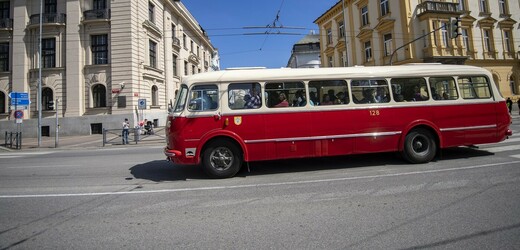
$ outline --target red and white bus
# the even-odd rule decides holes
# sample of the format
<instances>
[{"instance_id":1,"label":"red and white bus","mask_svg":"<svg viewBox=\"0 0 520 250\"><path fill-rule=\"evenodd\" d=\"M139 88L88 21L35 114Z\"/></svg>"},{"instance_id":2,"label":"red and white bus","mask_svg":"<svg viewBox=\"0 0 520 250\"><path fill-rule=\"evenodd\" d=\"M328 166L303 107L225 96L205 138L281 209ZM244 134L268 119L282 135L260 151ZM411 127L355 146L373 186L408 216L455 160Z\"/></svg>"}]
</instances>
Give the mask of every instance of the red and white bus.
<instances>
[{"instance_id":1,"label":"red and white bus","mask_svg":"<svg viewBox=\"0 0 520 250\"><path fill-rule=\"evenodd\" d=\"M293 158L320 157L355 154L400 151L406 161L413 163L425 163L431 161L442 148L500 142L513 133L509 128L511 121L505 102L493 81L489 72L482 68L469 66L432 64L411 64L396 66L301 69L252 69L228 70L198 74L184 78L173 107L168 116L166 132L167 144L163 153L176 164L189 165L201 164L209 175L222 178L234 176L245 162Z\"/></svg>"}]
</instances>

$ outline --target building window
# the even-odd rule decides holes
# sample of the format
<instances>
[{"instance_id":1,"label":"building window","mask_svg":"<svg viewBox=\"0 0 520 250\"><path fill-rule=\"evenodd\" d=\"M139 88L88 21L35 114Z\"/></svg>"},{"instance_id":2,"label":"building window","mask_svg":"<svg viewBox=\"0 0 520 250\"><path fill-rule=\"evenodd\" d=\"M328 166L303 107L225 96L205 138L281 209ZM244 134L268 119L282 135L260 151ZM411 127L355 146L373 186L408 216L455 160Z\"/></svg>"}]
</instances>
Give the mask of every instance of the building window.
<instances>
[{"instance_id":1,"label":"building window","mask_svg":"<svg viewBox=\"0 0 520 250\"><path fill-rule=\"evenodd\" d=\"M106 0L93 0L93 9L96 10L102 10L107 9Z\"/></svg>"},{"instance_id":2,"label":"building window","mask_svg":"<svg viewBox=\"0 0 520 250\"><path fill-rule=\"evenodd\" d=\"M44 13L49 14L53 14L57 13L57 1L55 0L45 0L44 5Z\"/></svg>"},{"instance_id":3,"label":"building window","mask_svg":"<svg viewBox=\"0 0 520 250\"><path fill-rule=\"evenodd\" d=\"M465 11L466 9L466 5L465 0L459 0L458 6L458 10L461 11Z\"/></svg>"},{"instance_id":4,"label":"building window","mask_svg":"<svg viewBox=\"0 0 520 250\"><path fill-rule=\"evenodd\" d=\"M184 75L186 75L187 76L189 72L188 69L189 71L188 67L188 65L189 67L188 62L185 61L184 64Z\"/></svg>"},{"instance_id":5,"label":"building window","mask_svg":"<svg viewBox=\"0 0 520 250\"><path fill-rule=\"evenodd\" d=\"M481 13L488 13L488 11L487 0L479 0L479 9Z\"/></svg>"},{"instance_id":6,"label":"building window","mask_svg":"<svg viewBox=\"0 0 520 250\"><path fill-rule=\"evenodd\" d=\"M371 60L372 58L371 43L372 42L368 41L364 43L365 58L365 62L367 62Z\"/></svg>"},{"instance_id":7,"label":"building window","mask_svg":"<svg viewBox=\"0 0 520 250\"><path fill-rule=\"evenodd\" d=\"M486 52L490 52L493 51L491 41L491 34L490 30L486 29L484 31L483 29L483 34L484 44L485 48L484 48Z\"/></svg>"},{"instance_id":8,"label":"building window","mask_svg":"<svg viewBox=\"0 0 520 250\"><path fill-rule=\"evenodd\" d=\"M186 34L183 34L183 46L187 51L187 38Z\"/></svg>"},{"instance_id":9,"label":"building window","mask_svg":"<svg viewBox=\"0 0 520 250\"><path fill-rule=\"evenodd\" d=\"M192 41L190 41L190 52L193 53L194 51L194 42Z\"/></svg>"},{"instance_id":10,"label":"building window","mask_svg":"<svg viewBox=\"0 0 520 250\"><path fill-rule=\"evenodd\" d=\"M54 102L53 97L53 93L52 89L48 87L44 87L42 90L42 110L54 110L55 107L49 107L51 106L50 104Z\"/></svg>"},{"instance_id":11,"label":"building window","mask_svg":"<svg viewBox=\"0 0 520 250\"><path fill-rule=\"evenodd\" d=\"M155 85L153 85L151 89L152 105L152 106L156 106L160 105L158 103L158 87Z\"/></svg>"},{"instance_id":12,"label":"building window","mask_svg":"<svg viewBox=\"0 0 520 250\"><path fill-rule=\"evenodd\" d=\"M334 57L331 56L327 57L328 61L328 65L329 67L333 67L333 58Z\"/></svg>"},{"instance_id":13,"label":"building window","mask_svg":"<svg viewBox=\"0 0 520 250\"><path fill-rule=\"evenodd\" d=\"M172 55L172 64L173 76L178 76L177 60L177 56L176 55Z\"/></svg>"},{"instance_id":14,"label":"building window","mask_svg":"<svg viewBox=\"0 0 520 250\"><path fill-rule=\"evenodd\" d=\"M362 26L368 25L369 21L368 14L368 8L367 6L363 6L361 9L361 16L362 22Z\"/></svg>"},{"instance_id":15,"label":"building window","mask_svg":"<svg viewBox=\"0 0 520 250\"><path fill-rule=\"evenodd\" d=\"M56 42L55 38L45 38L47 39L42 39L42 68L52 68L56 67L56 47L55 49Z\"/></svg>"},{"instance_id":16,"label":"building window","mask_svg":"<svg viewBox=\"0 0 520 250\"><path fill-rule=\"evenodd\" d=\"M6 112L6 94L4 92L0 91L0 114L5 114Z\"/></svg>"},{"instance_id":17,"label":"building window","mask_svg":"<svg viewBox=\"0 0 520 250\"><path fill-rule=\"evenodd\" d=\"M384 41L384 55L386 56L390 56L392 52L392 34L390 33L383 35Z\"/></svg>"},{"instance_id":18,"label":"building window","mask_svg":"<svg viewBox=\"0 0 520 250\"><path fill-rule=\"evenodd\" d=\"M510 31L506 30L504 30L504 42L505 52L512 52L512 43L511 35Z\"/></svg>"},{"instance_id":19,"label":"building window","mask_svg":"<svg viewBox=\"0 0 520 250\"><path fill-rule=\"evenodd\" d=\"M175 38L176 36L176 26L172 23L171 31L172 33L172 38Z\"/></svg>"},{"instance_id":20,"label":"building window","mask_svg":"<svg viewBox=\"0 0 520 250\"><path fill-rule=\"evenodd\" d=\"M463 28L461 29L461 33L463 44L463 46L467 49L465 50L470 51L469 44L469 38L468 29Z\"/></svg>"},{"instance_id":21,"label":"building window","mask_svg":"<svg viewBox=\"0 0 520 250\"><path fill-rule=\"evenodd\" d=\"M148 8L148 20L153 23L155 23L155 6L150 2L149 1Z\"/></svg>"},{"instance_id":22,"label":"building window","mask_svg":"<svg viewBox=\"0 0 520 250\"><path fill-rule=\"evenodd\" d=\"M149 43L149 66L155 68L157 68L157 43L153 42L155 41L150 40Z\"/></svg>"},{"instance_id":23,"label":"building window","mask_svg":"<svg viewBox=\"0 0 520 250\"><path fill-rule=\"evenodd\" d=\"M500 0L498 1L499 5L499 9L500 13L501 14L503 15L508 14L507 4L506 0Z\"/></svg>"},{"instance_id":24,"label":"building window","mask_svg":"<svg viewBox=\"0 0 520 250\"><path fill-rule=\"evenodd\" d=\"M329 45L333 43L332 36L332 31L329 27L326 31L327 33L327 45Z\"/></svg>"},{"instance_id":25,"label":"building window","mask_svg":"<svg viewBox=\"0 0 520 250\"><path fill-rule=\"evenodd\" d=\"M449 45L448 28L447 29L448 23L442 22L441 23L442 26L441 31L443 45L444 47L448 47Z\"/></svg>"},{"instance_id":26,"label":"building window","mask_svg":"<svg viewBox=\"0 0 520 250\"><path fill-rule=\"evenodd\" d=\"M6 43L0 43L0 71L3 72L9 71L9 62L10 60L9 56L10 46L8 42Z\"/></svg>"},{"instance_id":27,"label":"building window","mask_svg":"<svg viewBox=\"0 0 520 250\"><path fill-rule=\"evenodd\" d=\"M195 65L192 65L191 68L191 73L192 75L196 74L196 70Z\"/></svg>"},{"instance_id":28,"label":"building window","mask_svg":"<svg viewBox=\"0 0 520 250\"><path fill-rule=\"evenodd\" d=\"M511 76L509 80L510 80L510 84L511 92L513 95L517 95L518 94L517 91L516 87L515 82L514 76ZM1 109L0 111L1 113Z\"/></svg>"},{"instance_id":29,"label":"building window","mask_svg":"<svg viewBox=\"0 0 520 250\"><path fill-rule=\"evenodd\" d=\"M10 2L8 1L3 1L1 2L0 3L0 19L6 19L10 18Z\"/></svg>"},{"instance_id":30,"label":"building window","mask_svg":"<svg viewBox=\"0 0 520 250\"><path fill-rule=\"evenodd\" d=\"M341 23L338 23L339 28L338 33L339 31L339 36L340 38L344 38L345 36L345 26L343 21L339 22Z\"/></svg>"},{"instance_id":31,"label":"building window","mask_svg":"<svg viewBox=\"0 0 520 250\"><path fill-rule=\"evenodd\" d=\"M108 36L109 35L106 34L102 35L93 35L91 36L92 44L92 49L91 47L92 53L92 64L96 65L99 64L108 64Z\"/></svg>"},{"instance_id":32,"label":"building window","mask_svg":"<svg viewBox=\"0 0 520 250\"><path fill-rule=\"evenodd\" d=\"M92 89L93 97L93 107L96 108L106 107L106 89L104 85L100 84L96 84Z\"/></svg>"},{"instance_id":33,"label":"building window","mask_svg":"<svg viewBox=\"0 0 520 250\"><path fill-rule=\"evenodd\" d=\"M386 15L390 12L389 7L389 5L388 0L380 0L380 6L381 16L385 16Z\"/></svg>"}]
</instances>

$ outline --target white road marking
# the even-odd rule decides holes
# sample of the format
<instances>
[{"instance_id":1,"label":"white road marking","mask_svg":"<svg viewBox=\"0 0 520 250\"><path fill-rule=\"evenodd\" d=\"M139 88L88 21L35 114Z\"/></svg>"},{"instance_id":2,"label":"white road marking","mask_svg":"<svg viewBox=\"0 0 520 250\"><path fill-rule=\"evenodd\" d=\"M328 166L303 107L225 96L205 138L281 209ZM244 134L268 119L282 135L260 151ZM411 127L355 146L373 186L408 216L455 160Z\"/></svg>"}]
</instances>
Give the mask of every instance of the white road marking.
<instances>
[{"instance_id":1,"label":"white road marking","mask_svg":"<svg viewBox=\"0 0 520 250\"><path fill-rule=\"evenodd\" d=\"M520 154L516 154L518 155L511 155L511 157L516 158L520 158Z\"/></svg>"},{"instance_id":2,"label":"white road marking","mask_svg":"<svg viewBox=\"0 0 520 250\"><path fill-rule=\"evenodd\" d=\"M94 196L116 195L135 194L144 194L167 193L181 192L204 191L209 191L231 189L256 188L263 187L269 187L293 185L320 183L343 181L368 179L403 176L414 175L419 175L431 173L437 173L455 171L471 170L472 169L487 168L508 165L515 165L520 163L520 161L511 161L509 162L495 163L472 166L461 167L455 168L439 169L401 173L363 176L313 180L299 181L256 184L241 185L221 186L190 188L167 189L157 190L127 191L109 192L87 193L55 194L44 194L22 195L0 195L0 199L13 198L37 198L60 197L71 197Z\"/></svg>"},{"instance_id":3,"label":"white road marking","mask_svg":"<svg viewBox=\"0 0 520 250\"><path fill-rule=\"evenodd\" d=\"M8 167L8 169L15 169L32 168L55 168L72 167L77 167L82 165L50 165L48 166L22 166Z\"/></svg>"},{"instance_id":4,"label":"white road marking","mask_svg":"<svg viewBox=\"0 0 520 250\"><path fill-rule=\"evenodd\" d=\"M481 149L492 153L504 152L507 151L518 150L520 149L520 145L512 145L508 146L503 146L487 148L486 148Z\"/></svg>"}]
</instances>

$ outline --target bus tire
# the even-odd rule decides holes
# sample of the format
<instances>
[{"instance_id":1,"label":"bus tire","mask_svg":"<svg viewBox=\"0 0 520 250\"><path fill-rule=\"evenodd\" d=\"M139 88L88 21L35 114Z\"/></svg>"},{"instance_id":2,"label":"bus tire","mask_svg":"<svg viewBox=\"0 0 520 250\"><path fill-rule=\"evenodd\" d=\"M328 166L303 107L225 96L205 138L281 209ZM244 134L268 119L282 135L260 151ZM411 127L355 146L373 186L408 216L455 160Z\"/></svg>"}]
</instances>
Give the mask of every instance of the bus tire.
<instances>
[{"instance_id":1,"label":"bus tire","mask_svg":"<svg viewBox=\"0 0 520 250\"><path fill-rule=\"evenodd\" d=\"M233 143L226 140L217 140L210 143L205 149L203 153L202 164L204 171L210 176L214 178L226 178L233 177L240 169L242 165L242 159L239 148Z\"/></svg>"},{"instance_id":2,"label":"bus tire","mask_svg":"<svg viewBox=\"0 0 520 250\"><path fill-rule=\"evenodd\" d=\"M431 161L435 157L437 149L436 141L431 132L426 129L422 128L418 128L411 131L406 135L404 145L403 156L408 162L417 164L418 163L426 163Z\"/></svg>"}]
</instances>

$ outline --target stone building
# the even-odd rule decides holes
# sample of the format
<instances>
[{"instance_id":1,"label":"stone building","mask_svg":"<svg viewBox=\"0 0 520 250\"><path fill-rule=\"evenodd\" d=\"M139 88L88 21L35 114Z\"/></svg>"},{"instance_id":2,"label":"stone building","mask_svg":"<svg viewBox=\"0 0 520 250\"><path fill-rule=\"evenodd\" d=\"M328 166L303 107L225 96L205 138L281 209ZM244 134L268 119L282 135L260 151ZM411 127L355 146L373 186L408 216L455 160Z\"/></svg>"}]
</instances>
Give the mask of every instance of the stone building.
<instances>
[{"instance_id":1,"label":"stone building","mask_svg":"<svg viewBox=\"0 0 520 250\"><path fill-rule=\"evenodd\" d=\"M128 118L136 125L145 118L159 126L165 125L168 108L173 102L182 76L213 70L210 64L217 51L200 25L180 1L166 0L113 1L107 0L43 0L42 13L40 9L40 0L0 0L0 131L15 129L8 95L12 92L25 92L29 94L31 104L24 110L23 131L25 136L36 136L39 102L42 108L42 135L52 136L55 129L55 116L58 111L60 134L83 134L100 133L102 128L120 128L123 119ZM41 100L38 99L38 83L41 67ZM41 61L40 66L40 12L42 18Z\"/></svg>"},{"instance_id":2,"label":"stone building","mask_svg":"<svg viewBox=\"0 0 520 250\"><path fill-rule=\"evenodd\" d=\"M312 32L303 38L293 45L293 48L291 52L291 56L287 64L287 67L292 68L320 68L320 48L319 35L315 34Z\"/></svg>"},{"instance_id":3,"label":"stone building","mask_svg":"<svg viewBox=\"0 0 520 250\"><path fill-rule=\"evenodd\" d=\"M515 99L520 98L520 30L518 20L520 20L520 2L509 0L440 0L436 1L422 0L399 1L381 0L341 0L315 20L320 29L321 57L322 67L330 67L363 65L367 66L430 62L449 64L462 64L478 66L489 70L503 95ZM446 25L452 18L460 18L459 36L451 40Z\"/></svg>"}]
</instances>

